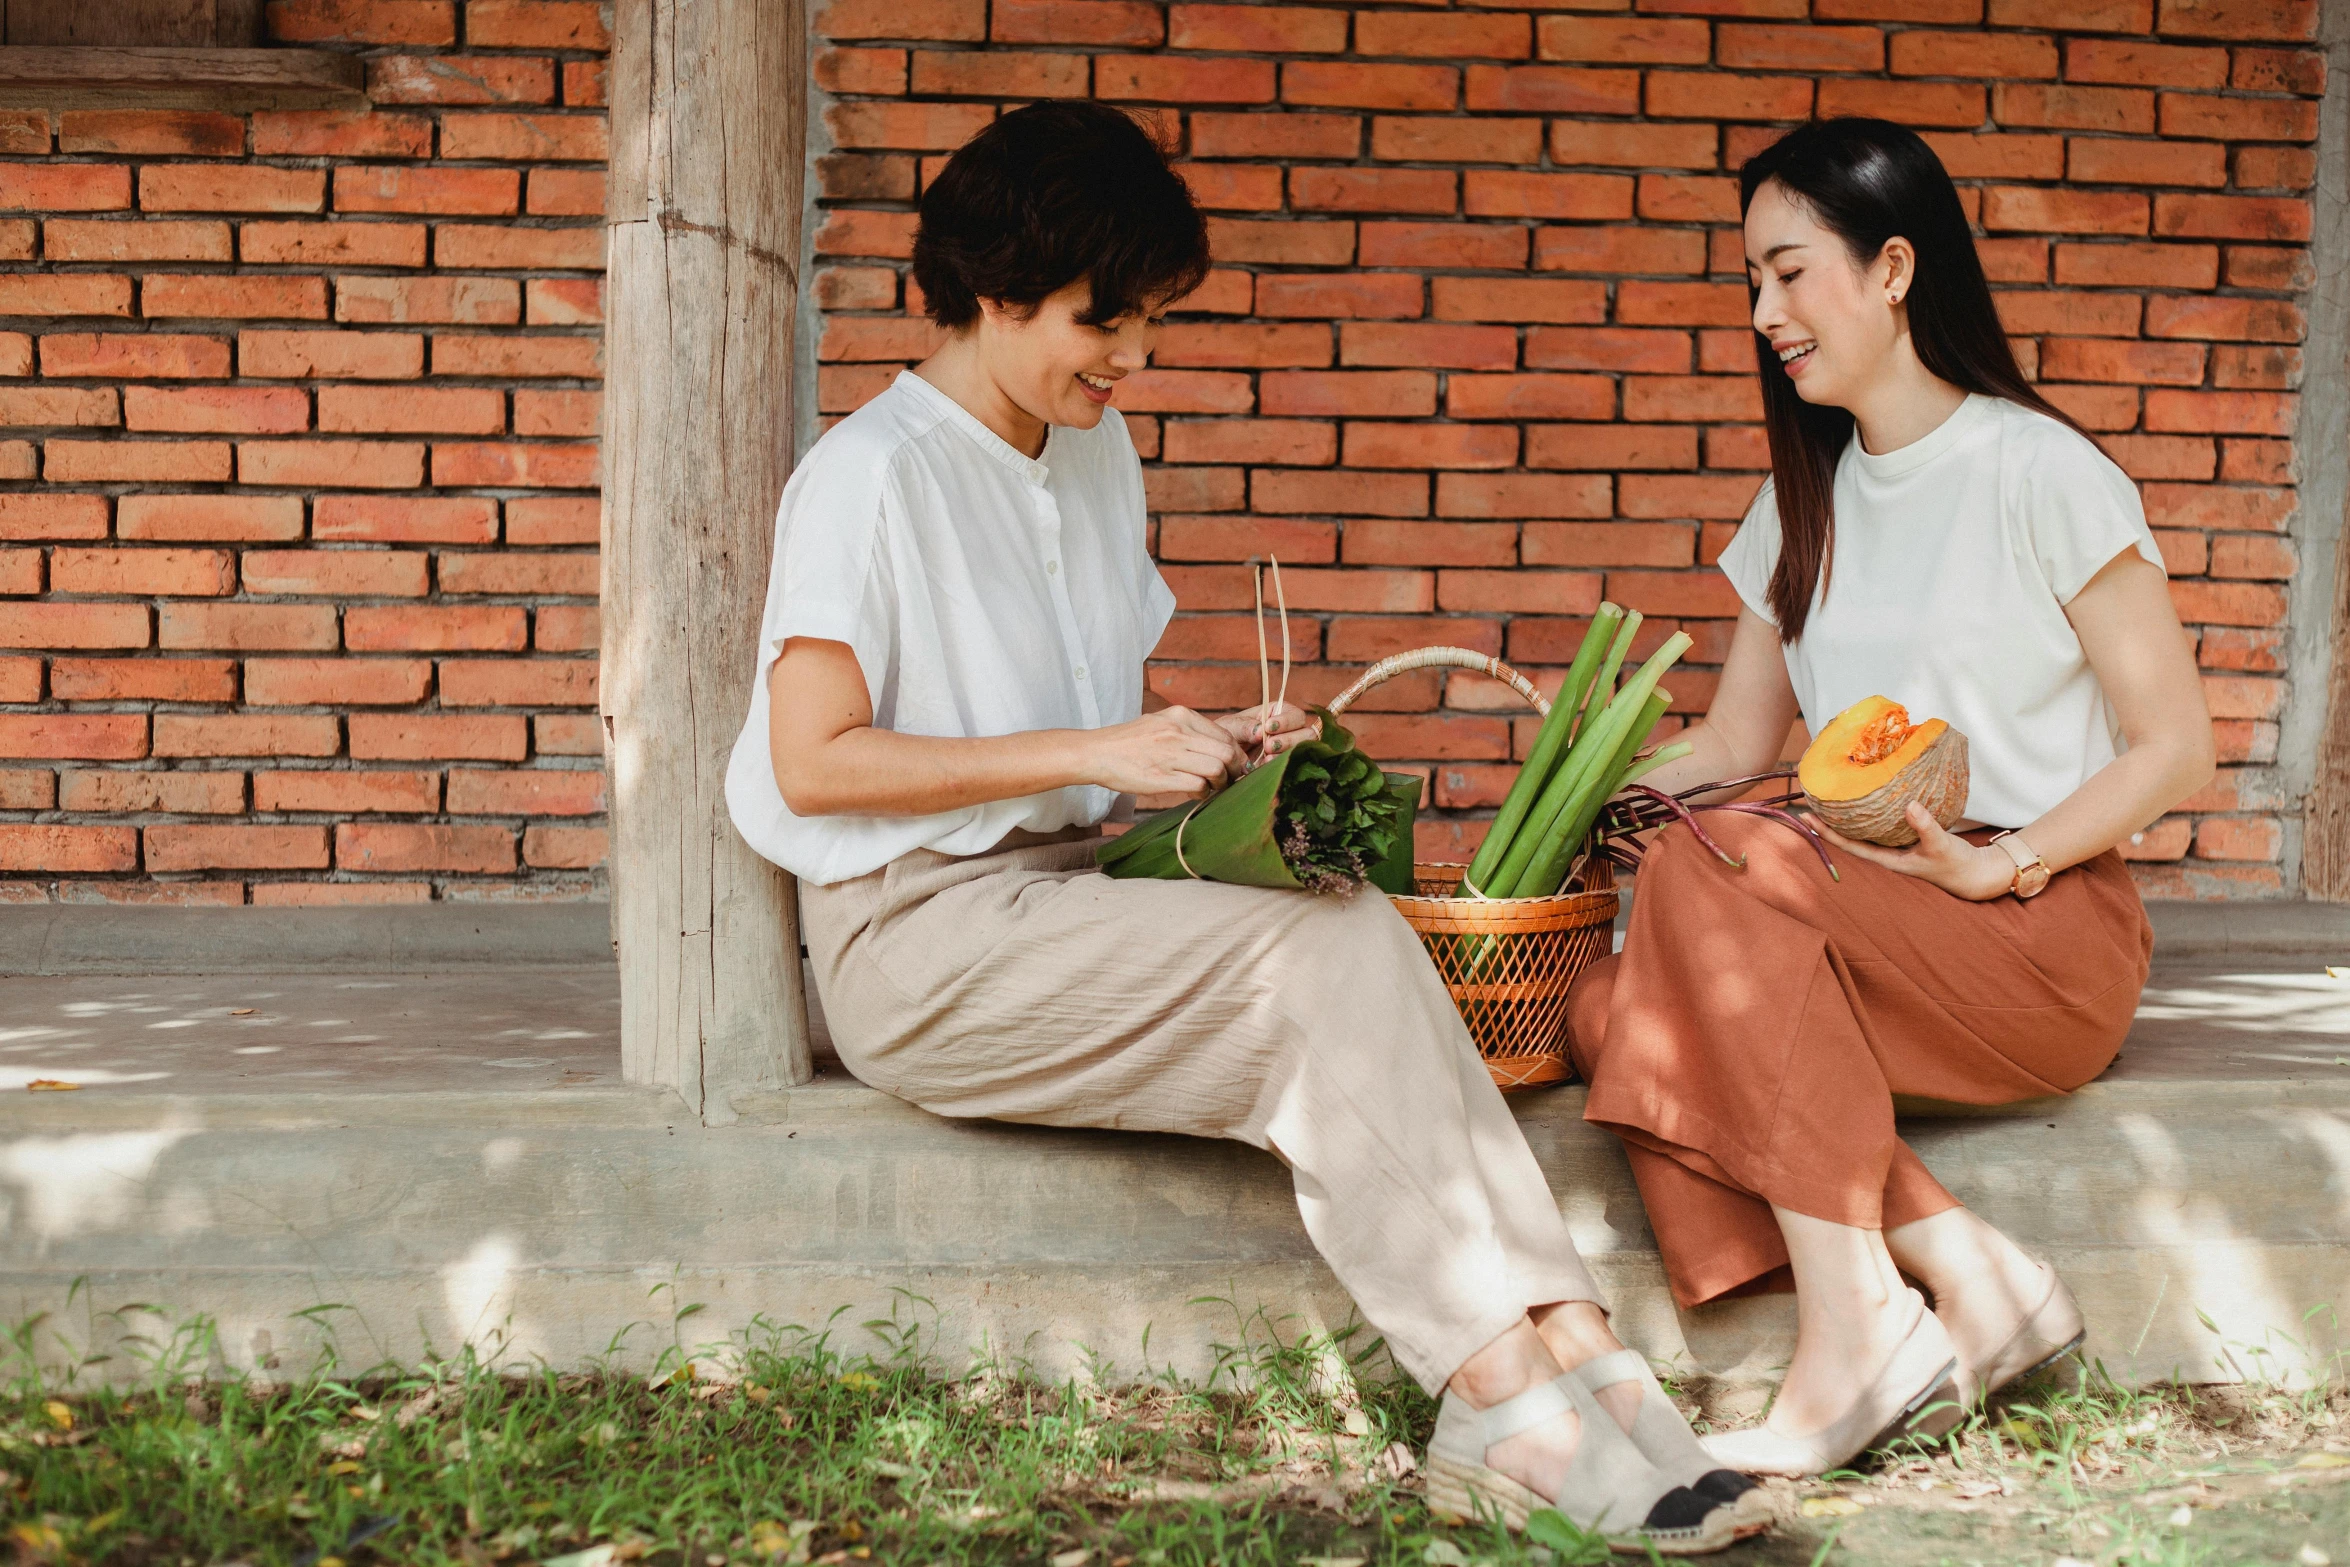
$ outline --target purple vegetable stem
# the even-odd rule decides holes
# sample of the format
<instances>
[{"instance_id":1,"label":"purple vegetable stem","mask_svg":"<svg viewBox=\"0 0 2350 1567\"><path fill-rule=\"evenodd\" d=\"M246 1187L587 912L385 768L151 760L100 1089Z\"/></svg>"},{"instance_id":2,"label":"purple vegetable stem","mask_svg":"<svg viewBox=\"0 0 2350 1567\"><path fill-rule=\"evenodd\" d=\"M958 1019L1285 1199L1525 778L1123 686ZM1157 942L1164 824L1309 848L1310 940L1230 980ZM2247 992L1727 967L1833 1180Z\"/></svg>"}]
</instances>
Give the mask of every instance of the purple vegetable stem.
<instances>
[{"instance_id":1,"label":"purple vegetable stem","mask_svg":"<svg viewBox=\"0 0 2350 1567\"><path fill-rule=\"evenodd\" d=\"M1696 839L1725 864L1743 871L1746 859L1730 855L1707 831L1697 817L1700 812L1729 811L1779 822L1806 838L1834 881L1842 880L1823 839L1810 823L1785 808L1802 795L1791 769L1774 769L1761 773L1701 784L1671 795L1645 785L1634 784L1605 808L1596 831L1602 852L1615 864L1635 871L1645 850L1635 836L1679 821L1687 825ZM1691 804L1691 797L1747 788L1775 781L1783 786L1774 796L1756 800L1737 799Z\"/></svg>"}]
</instances>

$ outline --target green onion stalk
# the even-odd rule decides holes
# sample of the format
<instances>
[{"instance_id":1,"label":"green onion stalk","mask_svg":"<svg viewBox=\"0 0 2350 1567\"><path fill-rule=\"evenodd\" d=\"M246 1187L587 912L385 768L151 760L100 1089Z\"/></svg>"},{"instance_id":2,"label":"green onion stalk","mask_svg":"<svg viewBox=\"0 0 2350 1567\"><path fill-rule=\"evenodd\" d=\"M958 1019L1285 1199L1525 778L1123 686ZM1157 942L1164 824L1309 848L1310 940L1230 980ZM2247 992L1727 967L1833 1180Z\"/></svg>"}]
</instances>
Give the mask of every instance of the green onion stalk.
<instances>
[{"instance_id":1,"label":"green onion stalk","mask_svg":"<svg viewBox=\"0 0 2350 1567\"><path fill-rule=\"evenodd\" d=\"M1570 858L1582 839L1568 835L1578 814L1595 819L1597 810L1614 791L1655 721L1640 722L1663 673L1692 645L1687 633L1675 633L1597 715L1582 725L1571 748L1543 789L1525 824L1515 832L1485 892L1490 897L1540 896L1555 892L1564 875L1561 846Z\"/></svg>"},{"instance_id":2,"label":"green onion stalk","mask_svg":"<svg viewBox=\"0 0 2350 1567\"><path fill-rule=\"evenodd\" d=\"M1608 698L1603 684L1620 665L1636 616L1613 630L1609 658L1593 674L1584 716L1566 750L1508 833L1490 832L1470 879L1482 865L1489 880L1479 883L1484 895L1495 898L1555 895L1575 867L1603 807L1628 781L1691 750L1683 741L1642 759L1640 752L1671 699L1657 684L1664 673L1692 644L1685 632L1670 637L1619 692ZM1496 937L1473 937L1464 970L1475 975L1498 945ZM1564 689L1553 716L1569 705Z\"/></svg>"},{"instance_id":3,"label":"green onion stalk","mask_svg":"<svg viewBox=\"0 0 2350 1567\"><path fill-rule=\"evenodd\" d=\"M1595 677L1625 615L1617 605L1601 603L1558 696L1540 727L1527 759L1515 779L1495 820L1455 895L1475 895L1484 892L1505 851L1571 741L1585 696L1595 688Z\"/></svg>"}]
</instances>

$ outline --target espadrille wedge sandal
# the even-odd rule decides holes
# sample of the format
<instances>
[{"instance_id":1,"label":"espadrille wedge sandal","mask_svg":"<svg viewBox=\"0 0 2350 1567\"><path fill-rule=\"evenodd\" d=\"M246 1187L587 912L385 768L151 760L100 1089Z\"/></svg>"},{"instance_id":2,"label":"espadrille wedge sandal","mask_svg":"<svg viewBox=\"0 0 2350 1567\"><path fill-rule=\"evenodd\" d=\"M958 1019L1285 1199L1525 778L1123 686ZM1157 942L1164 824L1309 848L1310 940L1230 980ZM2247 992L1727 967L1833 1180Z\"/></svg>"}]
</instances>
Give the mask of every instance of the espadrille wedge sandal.
<instances>
[{"instance_id":1,"label":"espadrille wedge sandal","mask_svg":"<svg viewBox=\"0 0 2350 1567\"><path fill-rule=\"evenodd\" d=\"M1531 1512L1551 1507L1585 1531L1600 1535L1617 1551L1633 1554L1696 1555L1721 1550L1737 1540L1733 1510L1672 1481L1658 1470L1579 1382L1564 1374L1481 1412L1448 1390L1428 1450L1427 1500L1432 1512L1458 1520L1492 1513L1513 1530L1523 1530ZM1547 1498L1486 1464L1489 1448L1571 1411L1579 1417L1581 1430L1574 1458L1557 1495Z\"/></svg>"},{"instance_id":2,"label":"espadrille wedge sandal","mask_svg":"<svg viewBox=\"0 0 2350 1567\"><path fill-rule=\"evenodd\" d=\"M1684 1486L1700 1496L1733 1509L1736 1534L1742 1538L1765 1531L1776 1519L1769 1493L1747 1476L1722 1467L1709 1455L1664 1392L1643 1354L1628 1348L1593 1358L1567 1373L1592 1394L1623 1383L1637 1383L1642 1397L1630 1436L1642 1455L1667 1479Z\"/></svg>"}]
</instances>

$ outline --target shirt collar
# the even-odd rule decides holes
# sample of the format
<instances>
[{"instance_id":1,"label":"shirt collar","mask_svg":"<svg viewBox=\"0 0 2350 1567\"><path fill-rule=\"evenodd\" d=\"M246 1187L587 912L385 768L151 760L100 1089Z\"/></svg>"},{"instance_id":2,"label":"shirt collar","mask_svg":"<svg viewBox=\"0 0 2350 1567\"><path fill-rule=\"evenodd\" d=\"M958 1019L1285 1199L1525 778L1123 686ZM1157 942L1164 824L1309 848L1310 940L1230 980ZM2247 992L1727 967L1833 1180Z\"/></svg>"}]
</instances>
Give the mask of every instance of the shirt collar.
<instances>
[{"instance_id":1,"label":"shirt collar","mask_svg":"<svg viewBox=\"0 0 2350 1567\"><path fill-rule=\"evenodd\" d=\"M960 403L910 369L902 370L892 387L916 398L974 441L984 453L1029 482L1042 488L1051 475L1048 463L1059 428L1050 425L1043 455L1032 459L1010 445Z\"/></svg>"},{"instance_id":2,"label":"shirt collar","mask_svg":"<svg viewBox=\"0 0 2350 1567\"><path fill-rule=\"evenodd\" d=\"M1942 456L1995 415L1998 399L1971 392L1938 427L1916 440L1885 454L1870 454L1861 444L1857 426L1850 440L1850 448L1860 471L1873 479L1887 480L1911 473Z\"/></svg>"}]
</instances>

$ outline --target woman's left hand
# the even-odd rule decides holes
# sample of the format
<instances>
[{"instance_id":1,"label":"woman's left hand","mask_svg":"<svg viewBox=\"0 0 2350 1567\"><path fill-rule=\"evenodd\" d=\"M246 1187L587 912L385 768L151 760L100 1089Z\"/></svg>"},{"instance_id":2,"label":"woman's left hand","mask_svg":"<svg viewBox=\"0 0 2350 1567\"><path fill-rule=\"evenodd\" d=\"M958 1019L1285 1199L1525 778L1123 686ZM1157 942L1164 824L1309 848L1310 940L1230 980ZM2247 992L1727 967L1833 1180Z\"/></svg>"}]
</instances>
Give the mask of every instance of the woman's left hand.
<instances>
[{"instance_id":1,"label":"woman's left hand","mask_svg":"<svg viewBox=\"0 0 2350 1567\"><path fill-rule=\"evenodd\" d=\"M1280 702L1264 704L1227 715L1216 720L1260 762L1320 735L1319 719L1293 704Z\"/></svg>"},{"instance_id":2,"label":"woman's left hand","mask_svg":"<svg viewBox=\"0 0 2350 1567\"><path fill-rule=\"evenodd\" d=\"M1850 854L1897 873L1923 880L1967 901L1986 901L2005 895L2015 882L2016 862L2003 850L1991 845L1976 845L1941 827L1922 804L1912 801L1906 808L1907 820L1920 836L1915 846L1896 850L1846 838L1812 815L1810 821L1831 844Z\"/></svg>"}]
</instances>

